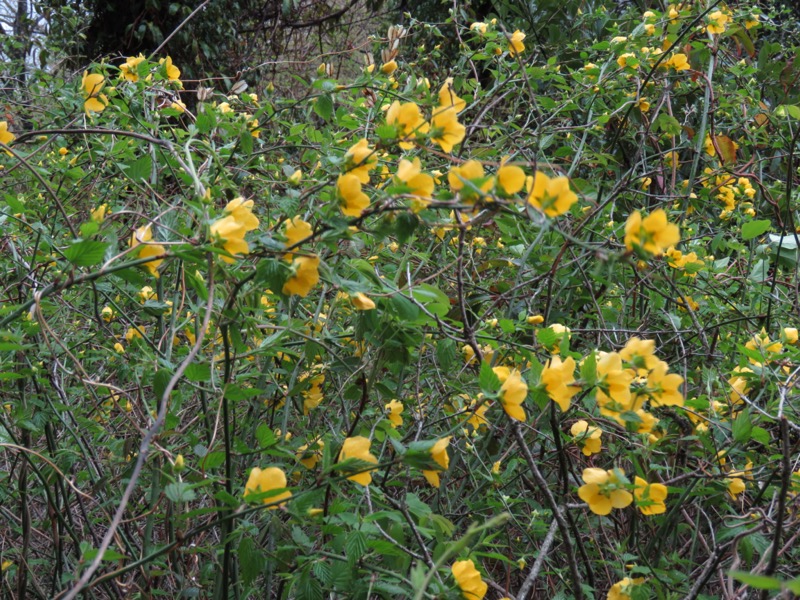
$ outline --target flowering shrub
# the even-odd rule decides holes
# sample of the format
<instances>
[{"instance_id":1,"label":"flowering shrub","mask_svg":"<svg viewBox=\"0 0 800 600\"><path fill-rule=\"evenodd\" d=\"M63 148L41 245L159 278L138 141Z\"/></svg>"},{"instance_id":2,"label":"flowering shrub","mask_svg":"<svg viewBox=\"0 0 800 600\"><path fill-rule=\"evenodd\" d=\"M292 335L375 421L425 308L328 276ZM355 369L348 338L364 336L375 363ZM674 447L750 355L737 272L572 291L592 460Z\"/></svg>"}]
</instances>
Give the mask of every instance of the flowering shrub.
<instances>
[{"instance_id":1,"label":"flowering shrub","mask_svg":"<svg viewBox=\"0 0 800 600\"><path fill-rule=\"evenodd\" d=\"M775 71L781 47L768 41L773 18L748 4L684 2L609 22L603 8L580 16L583 26L603 34L592 44L567 44L559 56L547 56L511 20L394 27L370 49L384 60L337 79L324 63L301 100L285 99L265 81L237 94L203 87L196 95L167 55L103 61L72 77L41 76L35 101L0 121L4 277L0 322L3 403L0 409L0 500L9 525L0 536L4 587L49 590L60 597L142 595L156 589L177 596L300 598L742 598L748 588L800 593L797 431L798 322L795 133L800 112L794 61ZM452 55L430 40L459 39Z\"/></svg>"}]
</instances>

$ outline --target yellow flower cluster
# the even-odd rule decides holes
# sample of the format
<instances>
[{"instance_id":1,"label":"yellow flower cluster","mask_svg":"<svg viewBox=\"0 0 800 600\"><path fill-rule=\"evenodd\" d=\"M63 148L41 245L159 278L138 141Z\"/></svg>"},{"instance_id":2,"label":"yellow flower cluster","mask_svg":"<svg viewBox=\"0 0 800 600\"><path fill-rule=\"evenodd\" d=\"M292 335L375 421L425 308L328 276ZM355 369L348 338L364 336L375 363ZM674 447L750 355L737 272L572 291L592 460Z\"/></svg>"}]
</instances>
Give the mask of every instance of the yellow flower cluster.
<instances>
[{"instance_id":1,"label":"yellow flower cluster","mask_svg":"<svg viewBox=\"0 0 800 600\"><path fill-rule=\"evenodd\" d=\"M386 116L386 123L395 127L397 138L402 149L412 149L418 138L427 136L436 143L446 152L451 152L453 147L464 139L466 128L458 122L457 115L466 108L466 102L455 94L452 85L452 79L448 78L441 88L438 95L439 105L433 111L430 121L426 122L418 105L412 102L402 103L395 101L389 106Z\"/></svg>"},{"instance_id":2,"label":"yellow flower cluster","mask_svg":"<svg viewBox=\"0 0 800 600\"><path fill-rule=\"evenodd\" d=\"M697 256L696 252L692 252L685 254L673 246L668 249L665 254L670 266L677 269L682 270L684 275L688 277L696 277L697 272L705 265L704 261Z\"/></svg>"},{"instance_id":3,"label":"yellow flower cluster","mask_svg":"<svg viewBox=\"0 0 800 600\"><path fill-rule=\"evenodd\" d=\"M248 200L238 197L228 203L224 209L225 216L212 223L210 227L210 232L212 239L221 241L223 249L229 254L222 256L222 260L229 263L234 263L237 255L245 255L249 253L249 245L244 239L247 232L254 230L259 226L259 220L252 212L253 200Z\"/></svg>"},{"instance_id":4,"label":"yellow flower cluster","mask_svg":"<svg viewBox=\"0 0 800 600\"><path fill-rule=\"evenodd\" d=\"M643 218L639 211L633 212L626 221L624 243L629 251L637 250L650 255L659 256L663 254L666 249L680 242L680 234L678 226L668 222L667 215L663 209L658 209Z\"/></svg>"},{"instance_id":5,"label":"yellow flower cluster","mask_svg":"<svg viewBox=\"0 0 800 600\"><path fill-rule=\"evenodd\" d=\"M680 388L684 379L676 374L668 373L669 365L655 356L655 341L632 337L620 352L598 352L596 368L597 379L596 388L596 399L602 415L612 418L623 427L631 428L639 433L651 433L658 420L644 409L645 402L649 402L652 406L683 406L684 398Z\"/></svg>"},{"instance_id":6,"label":"yellow flower cluster","mask_svg":"<svg viewBox=\"0 0 800 600\"><path fill-rule=\"evenodd\" d=\"M709 176L703 183L704 187L711 187L716 189L716 199L725 205L720 214L720 219L728 219L739 206L747 216L756 216L752 201L756 194L756 190L752 185L749 179L745 177L736 178L725 174L713 175L711 168L706 168L704 172ZM711 151L715 152L712 144Z\"/></svg>"},{"instance_id":7,"label":"yellow flower cluster","mask_svg":"<svg viewBox=\"0 0 800 600\"><path fill-rule=\"evenodd\" d=\"M108 104L108 99L106 95L101 93L105 83L105 78L100 74L90 74L86 70L83 75L81 86L85 97L84 106L84 110L88 116L92 112L102 112Z\"/></svg>"},{"instance_id":8,"label":"yellow flower cluster","mask_svg":"<svg viewBox=\"0 0 800 600\"><path fill-rule=\"evenodd\" d=\"M589 505L589 509L594 513L603 516L610 514L612 508L625 508L633 502L633 495L626 489L628 482L622 469L605 470L597 468L585 468L582 474L584 485L579 488L578 493L579 497Z\"/></svg>"}]
</instances>

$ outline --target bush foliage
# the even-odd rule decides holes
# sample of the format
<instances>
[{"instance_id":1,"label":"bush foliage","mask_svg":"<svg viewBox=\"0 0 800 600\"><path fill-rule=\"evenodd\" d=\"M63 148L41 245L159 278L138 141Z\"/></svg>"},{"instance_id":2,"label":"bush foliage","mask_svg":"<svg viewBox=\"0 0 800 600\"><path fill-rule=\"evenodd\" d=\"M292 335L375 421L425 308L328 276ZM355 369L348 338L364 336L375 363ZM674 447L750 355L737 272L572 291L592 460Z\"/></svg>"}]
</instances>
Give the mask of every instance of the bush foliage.
<instances>
[{"instance_id":1,"label":"bush foliage","mask_svg":"<svg viewBox=\"0 0 800 600\"><path fill-rule=\"evenodd\" d=\"M97 62L74 76L37 71L9 102L0 126L3 268L0 313L0 551L3 593L18 597L371 598L762 598L800 593L798 409L798 227L795 153L800 115L797 54L774 37L775 16L744 3L685 2L611 19L603 7L577 14L577 25L597 39L563 43L545 56L532 35L498 20L393 26L365 53L352 55L364 68L346 79L323 62L301 100L281 97L267 81L222 91L204 85L187 93L178 64L166 55Z\"/></svg>"}]
</instances>

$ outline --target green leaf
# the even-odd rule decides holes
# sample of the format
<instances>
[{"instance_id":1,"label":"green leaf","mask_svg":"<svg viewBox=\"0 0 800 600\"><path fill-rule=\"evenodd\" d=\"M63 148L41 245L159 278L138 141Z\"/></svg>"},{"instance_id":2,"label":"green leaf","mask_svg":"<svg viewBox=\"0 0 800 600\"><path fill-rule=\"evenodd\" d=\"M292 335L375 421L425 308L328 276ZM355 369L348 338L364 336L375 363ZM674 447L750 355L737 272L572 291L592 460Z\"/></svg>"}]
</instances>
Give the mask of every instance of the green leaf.
<instances>
[{"instance_id":1,"label":"green leaf","mask_svg":"<svg viewBox=\"0 0 800 600\"><path fill-rule=\"evenodd\" d=\"M771 228L771 221L767 220L759 220L746 223L742 226L742 240L749 240L761 235Z\"/></svg>"},{"instance_id":2,"label":"green leaf","mask_svg":"<svg viewBox=\"0 0 800 600\"><path fill-rule=\"evenodd\" d=\"M583 362L580 369L581 378L586 382L586 387L591 387L595 384L597 375L596 372L596 356L595 352L590 352Z\"/></svg>"},{"instance_id":3,"label":"green leaf","mask_svg":"<svg viewBox=\"0 0 800 600\"><path fill-rule=\"evenodd\" d=\"M502 385L499 379L488 362L483 362L480 369L479 382L480 387L484 394L494 396L501 386Z\"/></svg>"},{"instance_id":4,"label":"green leaf","mask_svg":"<svg viewBox=\"0 0 800 600\"><path fill-rule=\"evenodd\" d=\"M753 426L751 434L751 439L765 446L769 444L771 438L767 430L763 428L758 426Z\"/></svg>"},{"instance_id":5,"label":"green leaf","mask_svg":"<svg viewBox=\"0 0 800 600\"><path fill-rule=\"evenodd\" d=\"M781 589L781 581L773 577L745 572L739 571L731 571L730 574L733 578L754 588L758 589L773 590Z\"/></svg>"},{"instance_id":6,"label":"green leaf","mask_svg":"<svg viewBox=\"0 0 800 600\"><path fill-rule=\"evenodd\" d=\"M152 168L152 160L150 156L146 154L128 165L122 165L123 170L125 170L129 178L135 181L142 180L149 180Z\"/></svg>"},{"instance_id":7,"label":"green leaf","mask_svg":"<svg viewBox=\"0 0 800 600\"><path fill-rule=\"evenodd\" d=\"M447 338L438 342L436 348L436 355L438 364L444 372L449 372L455 361L457 355L455 342L451 338Z\"/></svg>"},{"instance_id":8,"label":"green leaf","mask_svg":"<svg viewBox=\"0 0 800 600\"><path fill-rule=\"evenodd\" d=\"M753 427L750 415L749 408L740 412L733 424L732 430L734 439L736 442L745 443L750 440Z\"/></svg>"},{"instance_id":9,"label":"green leaf","mask_svg":"<svg viewBox=\"0 0 800 600\"><path fill-rule=\"evenodd\" d=\"M324 95L318 96L313 106L313 109L316 114L326 122L330 122L333 112L333 104L332 97L327 94L322 94Z\"/></svg>"},{"instance_id":10,"label":"green leaf","mask_svg":"<svg viewBox=\"0 0 800 600\"><path fill-rule=\"evenodd\" d=\"M784 117L788 116L796 120L800 120L800 107L793 105L780 105L775 109L775 113L777 116Z\"/></svg>"},{"instance_id":11,"label":"green leaf","mask_svg":"<svg viewBox=\"0 0 800 600\"><path fill-rule=\"evenodd\" d=\"M243 153L245 154L249 154L253 152L254 139L250 131L246 130L240 133L239 139L239 143Z\"/></svg>"},{"instance_id":12,"label":"green leaf","mask_svg":"<svg viewBox=\"0 0 800 600\"><path fill-rule=\"evenodd\" d=\"M163 368L156 372L153 381L153 392L156 402L160 402L172 376L171 370Z\"/></svg>"},{"instance_id":13,"label":"green leaf","mask_svg":"<svg viewBox=\"0 0 800 600\"><path fill-rule=\"evenodd\" d=\"M114 561L123 560L127 558L126 556L108 547L104 553L101 560L108 561ZM86 548L82 554L82 559L86 562L94 560L98 553L98 550L94 548Z\"/></svg>"},{"instance_id":14,"label":"green leaf","mask_svg":"<svg viewBox=\"0 0 800 600\"><path fill-rule=\"evenodd\" d=\"M167 485L164 489L164 492L168 499L176 503L188 502L196 499L196 494L189 484L185 482L176 482Z\"/></svg>"},{"instance_id":15,"label":"green leaf","mask_svg":"<svg viewBox=\"0 0 800 600\"><path fill-rule=\"evenodd\" d=\"M244 585L250 585L263 571L266 566L266 559L252 539L249 537L243 537L238 548L238 557L242 579Z\"/></svg>"},{"instance_id":16,"label":"green leaf","mask_svg":"<svg viewBox=\"0 0 800 600\"><path fill-rule=\"evenodd\" d=\"M73 264L77 266L93 266L103 261L106 249L110 245L104 242L89 240L85 240L74 243L63 252L64 256Z\"/></svg>"},{"instance_id":17,"label":"green leaf","mask_svg":"<svg viewBox=\"0 0 800 600\"><path fill-rule=\"evenodd\" d=\"M211 377L211 369L209 364L205 363L192 363L186 368L185 375L188 381L199 382L210 381Z\"/></svg>"}]
</instances>

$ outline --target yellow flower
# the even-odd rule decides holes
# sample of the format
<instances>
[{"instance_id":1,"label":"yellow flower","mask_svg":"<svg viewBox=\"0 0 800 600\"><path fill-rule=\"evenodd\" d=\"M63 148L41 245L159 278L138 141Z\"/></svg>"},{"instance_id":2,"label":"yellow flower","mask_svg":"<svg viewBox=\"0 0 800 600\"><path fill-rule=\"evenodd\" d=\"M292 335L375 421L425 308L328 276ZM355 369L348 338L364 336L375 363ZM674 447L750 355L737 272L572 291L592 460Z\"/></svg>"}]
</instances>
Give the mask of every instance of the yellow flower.
<instances>
[{"instance_id":1,"label":"yellow flower","mask_svg":"<svg viewBox=\"0 0 800 600\"><path fill-rule=\"evenodd\" d=\"M481 36L485 34L487 30L488 26L485 22L475 22L470 25L470 31L475 31Z\"/></svg>"},{"instance_id":2,"label":"yellow flower","mask_svg":"<svg viewBox=\"0 0 800 600\"><path fill-rule=\"evenodd\" d=\"M397 100L390 105L386 115L386 120L387 124L395 126L399 140L399 146L403 149L409 149L413 148L417 135L425 135L429 130L430 126L424 119L418 105L412 102L402 104Z\"/></svg>"},{"instance_id":3,"label":"yellow flower","mask_svg":"<svg viewBox=\"0 0 800 600\"><path fill-rule=\"evenodd\" d=\"M744 492L746 488L746 484L741 478L737 477L733 477L726 480L729 495L736 501L738 495Z\"/></svg>"},{"instance_id":4,"label":"yellow flower","mask_svg":"<svg viewBox=\"0 0 800 600\"><path fill-rule=\"evenodd\" d=\"M563 361L559 356L553 356L546 364L541 374L541 381L550 399L557 403L564 413L569 409L571 398L580 391L580 388L572 385L575 380L574 373L576 365L574 359L570 357Z\"/></svg>"},{"instance_id":5,"label":"yellow flower","mask_svg":"<svg viewBox=\"0 0 800 600\"><path fill-rule=\"evenodd\" d=\"M746 373L752 373L751 369L744 367L736 367L734 370L734 375L726 382L731 386L732 390L729 392L731 401L734 405L743 402L743 396L746 396L750 390L747 379L741 374Z\"/></svg>"},{"instance_id":6,"label":"yellow flower","mask_svg":"<svg viewBox=\"0 0 800 600\"><path fill-rule=\"evenodd\" d=\"M597 468L588 468L583 471L582 478L585 484L579 488L578 493L580 498L589 505L589 509L594 513L602 516L610 514L612 508L624 508L630 505L634 499L631 493L624 489L623 484L618 477L617 472L624 477L624 471L617 469L607 471Z\"/></svg>"},{"instance_id":7,"label":"yellow flower","mask_svg":"<svg viewBox=\"0 0 800 600\"><path fill-rule=\"evenodd\" d=\"M383 74L387 75L391 75L398 67L396 60L392 60L383 64L380 69Z\"/></svg>"},{"instance_id":8,"label":"yellow flower","mask_svg":"<svg viewBox=\"0 0 800 600\"><path fill-rule=\"evenodd\" d=\"M489 410L490 403L480 398L471 400L468 408L469 416L466 421L466 423L472 426L474 430L478 430L483 426L488 426L488 422L484 414Z\"/></svg>"},{"instance_id":9,"label":"yellow flower","mask_svg":"<svg viewBox=\"0 0 800 600\"><path fill-rule=\"evenodd\" d=\"M140 302L144 303L150 300L156 300L156 294L151 286L145 286L136 294L139 296Z\"/></svg>"},{"instance_id":10,"label":"yellow flower","mask_svg":"<svg viewBox=\"0 0 800 600\"><path fill-rule=\"evenodd\" d=\"M249 254L249 245L244 239L246 233L257 228L259 221L252 212L253 200L246 201L242 198L236 198L227 204L224 210L227 216L217 220L210 227L211 238L217 238L223 241L224 250L234 256L221 256L225 262L234 263L236 254Z\"/></svg>"},{"instance_id":11,"label":"yellow flower","mask_svg":"<svg viewBox=\"0 0 800 600\"><path fill-rule=\"evenodd\" d=\"M745 20L744 25L745 29L750 29L756 27L760 24L760 16L757 14L752 14L749 20Z\"/></svg>"},{"instance_id":12,"label":"yellow flower","mask_svg":"<svg viewBox=\"0 0 800 600\"><path fill-rule=\"evenodd\" d=\"M453 108L457 114L463 111L466 107L466 101L457 96L453 88L453 78L447 78L438 93L439 107L442 108Z\"/></svg>"},{"instance_id":13,"label":"yellow flower","mask_svg":"<svg viewBox=\"0 0 800 600\"><path fill-rule=\"evenodd\" d=\"M520 167L503 165L497 170L497 182L503 193L507 196L513 195L522 190L525 185L526 177L524 172Z\"/></svg>"},{"instance_id":14,"label":"yellow flower","mask_svg":"<svg viewBox=\"0 0 800 600\"><path fill-rule=\"evenodd\" d=\"M798 340L798 329L796 328L784 327L782 330L782 337L785 342L791 345L797 344Z\"/></svg>"},{"instance_id":15,"label":"yellow flower","mask_svg":"<svg viewBox=\"0 0 800 600\"><path fill-rule=\"evenodd\" d=\"M668 222L667 215L663 209L657 209L643 219L640 212L636 211L629 216L625 228L625 244L628 250L638 248L647 253L657 256L662 255L666 249L680 242L680 234L678 226Z\"/></svg>"},{"instance_id":16,"label":"yellow flower","mask_svg":"<svg viewBox=\"0 0 800 600\"><path fill-rule=\"evenodd\" d=\"M159 60L159 64L165 64L165 71L166 75L170 81L178 81L180 84L179 80L181 73L180 69L177 66L173 65L171 57L167 55L166 59L163 58Z\"/></svg>"},{"instance_id":17,"label":"yellow flower","mask_svg":"<svg viewBox=\"0 0 800 600\"><path fill-rule=\"evenodd\" d=\"M664 501L667 497L668 491L665 485L658 483L649 483L636 475L634 486L634 494L638 508L644 515L652 515L666 513L666 507Z\"/></svg>"},{"instance_id":18,"label":"yellow flower","mask_svg":"<svg viewBox=\"0 0 800 600\"><path fill-rule=\"evenodd\" d=\"M718 10L708 15L709 23L707 27L708 32L712 34L720 34L725 31L727 22L729 21L729 16Z\"/></svg>"},{"instance_id":19,"label":"yellow flower","mask_svg":"<svg viewBox=\"0 0 800 600\"><path fill-rule=\"evenodd\" d=\"M141 53L135 57L128 57L125 63L120 66L120 70L122 75L127 81L136 82L139 80L138 72L138 65L146 59Z\"/></svg>"},{"instance_id":20,"label":"yellow flower","mask_svg":"<svg viewBox=\"0 0 800 600\"><path fill-rule=\"evenodd\" d=\"M164 254L166 249L162 244L151 243L152 237L151 224L140 228L135 231L130 240L130 248L135 248L142 246L137 253L139 258L148 258ZM153 259L141 265L149 271L151 275L158 278L159 274L157 270L163 261L163 259Z\"/></svg>"},{"instance_id":21,"label":"yellow flower","mask_svg":"<svg viewBox=\"0 0 800 600\"><path fill-rule=\"evenodd\" d=\"M181 100L177 99L170 104L170 108L174 109L180 113L185 113L186 111L186 106Z\"/></svg>"},{"instance_id":22,"label":"yellow flower","mask_svg":"<svg viewBox=\"0 0 800 600\"><path fill-rule=\"evenodd\" d=\"M690 69L690 65L688 59L686 55L682 53L677 53L668 60L663 63L665 67L669 68L670 67L677 71L681 71Z\"/></svg>"},{"instance_id":23,"label":"yellow flower","mask_svg":"<svg viewBox=\"0 0 800 600\"><path fill-rule=\"evenodd\" d=\"M531 315L526 317L526 323L533 325L537 325L543 323L545 319L542 315Z\"/></svg>"},{"instance_id":24,"label":"yellow flower","mask_svg":"<svg viewBox=\"0 0 800 600\"><path fill-rule=\"evenodd\" d=\"M404 410L404 405L395 399L393 399L384 406L388 419L394 429L402 425L403 421L401 414Z\"/></svg>"},{"instance_id":25,"label":"yellow flower","mask_svg":"<svg viewBox=\"0 0 800 600\"><path fill-rule=\"evenodd\" d=\"M323 374L319 374L309 379L310 386L308 389L304 390L302 394L304 399L303 406L303 411L304 415L308 415L310 411L317 407L323 401L323 395L321 387L325 380L325 376Z\"/></svg>"},{"instance_id":26,"label":"yellow flower","mask_svg":"<svg viewBox=\"0 0 800 600\"><path fill-rule=\"evenodd\" d=\"M303 241L309 238L312 234L312 228L310 223L304 221L298 215L293 218L287 219L284 223L284 234L287 239L285 243L286 248L295 247ZM293 253L289 252L284 255L284 259L288 261L292 259Z\"/></svg>"},{"instance_id":27,"label":"yellow flower","mask_svg":"<svg viewBox=\"0 0 800 600\"><path fill-rule=\"evenodd\" d=\"M630 385L633 379L633 374L630 370L622 368L622 358L621 354L614 352L610 353L599 353L596 367L597 377L596 399L601 414L615 419L619 424L624 426L625 422L620 418L620 413L639 408L644 399L631 403Z\"/></svg>"},{"instance_id":28,"label":"yellow flower","mask_svg":"<svg viewBox=\"0 0 800 600\"><path fill-rule=\"evenodd\" d=\"M322 458L322 453L324 448L324 444L323 440L319 439L309 444L305 444L299 447L296 455L299 462L305 466L309 470L314 469L315 467Z\"/></svg>"},{"instance_id":29,"label":"yellow flower","mask_svg":"<svg viewBox=\"0 0 800 600\"><path fill-rule=\"evenodd\" d=\"M356 436L345 439L339 457L339 461L342 462L351 458L374 464L378 464L378 459L370 453L371 440L362 436ZM369 485L372 479L371 471L375 469L370 470L349 476L348 479L355 482L360 485L365 486Z\"/></svg>"},{"instance_id":30,"label":"yellow flower","mask_svg":"<svg viewBox=\"0 0 800 600\"><path fill-rule=\"evenodd\" d=\"M129 343L136 339L140 339L143 337L137 328L131 327L126 331L125 336L126 341Z\"/></svg>"},{"instance_id":31,"label":"yellow flower","mask_svg":"<svg viewBox=\"0 0 800 600\"><path fill-rule=\"evenodd\" d=\"M377 154L375 150L369 147L367 140L362 138L345 153L345 171L350 175L354 176L363 184L369 183L370 176L369 173L377 164Z\"/></svg>"},{"instance_id":32,"label":"yellow flower","mask_svg":"<svg viewBox=\"0 0 800 600\"><path fill-rule=\"evenodd\" d=\"M586 420L579 420L572 425L570 432L574 439L582 447L582 453L586 456L590 456L599 453L602 447L602 443L601 439L602 431L599 427L590 426Z\"/></svg>"},{"instance_id":33,"label":"yellow flower","mask_svg":"<svg viewBox=\"0 0 800 600\"><path fill-rule=\"evenodd\" d=\"M345 216L360 217L370 204L370 200L368 196L361 191L362 184L359 178L353 174L349 173L344 175L339 176L337 182L337 189L340 202L340 208Z\"/></svg>"},{"instance_id":34,"label":"yellow flower","mask_svg":"<svg viewBox=\"0 0 800 600\"><path fill-rule=\"evenodd\" d=\"M354 307L358 310L364 311L373 310L376 308L375 302L371 299L364 293L359 292L354 295L350 295L350 300Z\"/></svg>"},{"instance_id":35,"label":"yellow flower","mask_svg":"<svg viewBox=\"0 0 800 600\"><path fill-rule=\"evenodd\" d=\"M499 475L501 471L501 461L499 460L493 463L491 471L493 475Z\"/></svg>"},{"instance_id":36,"label":"yellow flower","mask_svg":"<svg viewBox=\"0 0 800 600\"><path fill-rule=\"evenodd\" d=\"M644 578L635 578L637 579L624 578L624 579L614 584L609 591L606 600L631 600L631 595L633 592L633 587L639 585L644 582Z\"/></svg>"},{"instance_id":37,"label":"yellow flower","mask_svg":"<svg viewBox=\"0 0 800 600\"><path fill-rule=\"evenodd\" d=\"M7 560L0 563L0 572L3 572L10 568L14 564L11 560Z\"/></svg>"},{"instance_id":38,"label":"yellow flower","mask_svg":"<svg viewBox=\"0 0 800 600\"><path fill-rule=\"evenodd\" d=\"M522 405L527 396L528 391L528 387L526 383L522 378L520 372L515 369L511 370L507 367L498 366L493 368L494 373L498 376L502 384L500 391L500 401L504 410L509 417L518 421L526 422L526 414Z\"/></svg>"},{"instance_id":39,"label":"yellow flower","mask_svg":"<svg viewBox=\"0 0 800 600\"><path fill-rule=\"evenodd\" d=\"M107 210L107 204L103 204L91 211L91 220L98 224L102 224L104 222Z\"/></svg>"},{"instance_id":40,"label":"yellow flower","mask_svg":"<svg viewBox=\"0 0 800 600\"><path fill-rule=\"evenodd\" d=\"M457 119L457 106L450 106L448 107L441 107L435 110L431 118L430 125L430 134L431 140L438 144L444 152L451 152L454 146L464 140L466 129Z\"/></svg>"},{"instance_id":41,"label":"yellow flower","mask_svg":"<svg viewBox=\"0 0 800 600\"><path fill-rule=\"evenodd\" d=\"M293 185L297 185L301 182L303 174L301 169L296 169L293 173L288 179L291 184Z\"/></svg>"},{"instance_id":42,"label":"yellow flower","mask_svg":"<svg viewBox=\"0 0 800 600\"><path fill-rule=\"evenodd\" d=\"M430 450L431 456L436 463L441 467L441 470L446 471L449 467L449 456L447 452L451 437L448 436L437 441ZM439 471L435 470L423 470L423 474L429 484L436 488L440 487Z\"/></svg>"},{"instance_id":43,"label":"yellow flower","mask_svg":"<svg viewBox=\"0 0 800 600\"><path fill-rule=\"evenodd\" d=\"M281 490L287 488L287 481L286 476L282 469L275 467L270 467L263 470L257 467L252 469L245 487L245 500L249 495L263 494L277 490ZM277 504L281 501L289 498L292 494L290 490L286 490L277 494L273 494L263 498L262 502L265 504L270 504L270 510L276 509L286 503Z\"/></svg>"},{"instance_id":44,"label":"yellow flower","mask_svg":"<svg viewBox=\"0 0 800 600\"><path fill-rule=\"evenodd\" d=\"M619 67L624 68L628 66L629 59L635 59L635 55L632 53L624 53L617 58L617 63Z\"/></svg>"},{"instance_id":45,"label":"yellow flower","mask_svg":"<svg viewBox=\"0 0 800 600\"><path fill-rule=\"evenodd\" d=\"M783 346L778 340L772 341L763 328L760 333L754 336L744 345L748 349L760 353L765 359L767 363L771 362L775 355L783 351ZM760 362L752 358L748 357L749 362L761 367Z\"/></svg>"},{"instance_id":46,"label":"yellow flower","mask_svg":"<svg viewBox=\"0 0 800 600\"><path fill-rule=\"evenodd\" d=\"M513 57L517 55L522 53L525 49L523 41L526 36L522 31L516 30L509 38L509 55Z\"/></svg>"},{"instance_id":47,"label":"yellow flower","mask_svg":"<svg viewBox=\"0 0 800 600\"><path fill-rule=\"evenodd\" d=\"M85 97L84 108L87 115L91 112L102 112L108 104L108 98L100 92L103 89L105 82L103 75L99 74L88 74L88 71L85 71L82 79L82 87Z\"/></svg>"},{"instance_id":48,"label":"yellow flower","mask_svg":"<svg viewBox=\"0 0 800 600\"><path fill-rule=\"evenodd\" d=\"M679 375L666 373L669 367L667 363L659 360L648 376L647 383L648 391L651 401L654 406L684 406L684 397L678 388L683 384L683 378Z\"/></svg>"},{"instance_id":49,"label":"yellow flower","mask_svg":"<svg viewBox=\"0 0 800 600\"><path fill-rule=\"evenodd\" d=\"M463 560L454 562L451 569L453 576L465 600L483 600L488 590L488 585L482 580L480 572L476 569L472 560Z\"/></svg>"},{"instance_id":50,"label":"yellow flower","mask_svg":"<svg viewBox=\"0 0 800 600\"><path fill-rule=\"evenodd\" d=\"M180 472L184 469L185 465L185 460L182 454L178 454L174 461L173 468L174 472Z\"/></svg>"},{"instance_id":51,"label":"yellow flower","mask_svg":"<svg viewBox=\"0 0 800 600\"><path fill-rule=\"evenodd\" d=\"M294 258L292 265L293 275L288 278L282 289L283 293L287 295L298 295L302 297L306 297L314 285L318 284L319 278L318 268L320 260L317 256L299 256Z\"/></svg>"},{"instance_id":52,"label":"yellow flower","mask_svg":"<svg viewBox=\"0 0 800 600\"><path fill-rule=\"evenodd\" d=\"M11 143L15 139L15 135L8 131L8 125L7 121L0 121L0 143L7 145Z\"/></svg>"},{"instance_id":53,"label":"yellow flower","mask_svg":"<svg viewBox=\"0 0 800 600\"><path fill-rule=\"evenodd\" d=\"M412 209L416 212L426 207L429 203L433 193L435 185L433 177L426 173L422 173L420 159L416 156L413 160L413 162L405 159L401 160L398 166L397 179L411 189L409 193L415 197L413 202Z\"/></svg>"},{"instance_id":54,"label":"yellow flower","mask_svg":"<svg viewBox=\"0 0 800 600\"><path fill-rule=\"evenodd\" d=\"M104 306L101 310L101 315L102 319L106 322L110 322L114 317L114 313L113 309L109 306Z\"/></svg>"},{"instance_id":55,"label":"yellow flower","mask_svg":"<svg viewBox=\"0 0 800 600\"><path fill-rule=\"evenodd\" d=\"M494 186L494 177L485 177L483 165L478 160L468 160L460 166L451 165L448 175L448 180L450 187L453 192L458 192L462 201L471 203L485 194L489 193Z\"/></svg>"},{"instance_id":56,"label":"yellow flower","mask_svg":"<svg viewBox=\"0 0 800 600\"><path fill-rule=\"evenodd\" d=\"M118 342L117 341L114 345L114 350L119 354L125 354L125 350L122 344Z\"/></svg>"},{"instance_id":57,"label":"yellow flower","mask_svg":"<svg viewBox=\"0 0 800 600\"><path fill-rule=\"evenodd\" d=\"M566 213L577 200L577 195L570 190L569 179L565 176L551 178L538 170L535 175L532 189L528 198L528 203L535 208L550 217L554 217Z\"/></svg>"}]
</instances>

